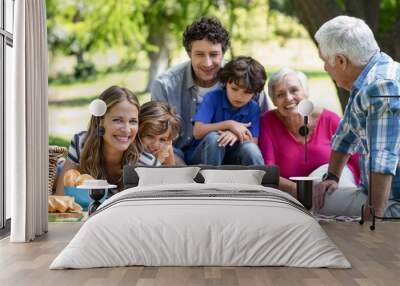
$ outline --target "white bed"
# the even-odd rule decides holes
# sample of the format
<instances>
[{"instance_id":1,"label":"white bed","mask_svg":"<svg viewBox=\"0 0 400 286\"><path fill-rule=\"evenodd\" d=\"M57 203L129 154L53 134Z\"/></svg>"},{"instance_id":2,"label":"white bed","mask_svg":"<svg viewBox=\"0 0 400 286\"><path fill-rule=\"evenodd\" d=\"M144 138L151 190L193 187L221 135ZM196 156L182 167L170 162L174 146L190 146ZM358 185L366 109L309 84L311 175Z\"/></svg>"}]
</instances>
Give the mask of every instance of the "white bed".
<instances>
[{"instance_id":1,"label":"white bed","mask_svg":"<svg viewBox=\"0 0 400 286\"><path fill-rule=\"evenodd\" d=\"M220 184L204 184L192 183L170 185L140 186L129 189L115 195L101 205L96 213L86 221L73 239L51 264L49 269L109 267L135 265L158 266L276 266L350 268L350 264L326 234L315 219L292 197L275 189L256 185Z\"/></svg>"}]
</instances>

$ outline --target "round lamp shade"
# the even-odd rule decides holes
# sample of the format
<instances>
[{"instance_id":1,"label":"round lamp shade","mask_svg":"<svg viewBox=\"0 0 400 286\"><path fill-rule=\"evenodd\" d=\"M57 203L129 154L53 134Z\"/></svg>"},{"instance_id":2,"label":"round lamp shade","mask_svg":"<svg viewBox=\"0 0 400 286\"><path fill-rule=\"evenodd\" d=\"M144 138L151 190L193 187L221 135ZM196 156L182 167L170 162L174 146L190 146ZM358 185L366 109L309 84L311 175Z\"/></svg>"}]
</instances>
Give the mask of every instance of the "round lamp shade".
<instances>
[{"instance_id":1,"label":"round lamp shade","mask_svg":"<svg viewBox=\"0 0 400 286\"><path fill-rule=\"evenodd\" d=\"M314 108L314 107L313 103L309 100L308 99L305 99L301 100L297 107L299 113L303 116L307 116L311 114Z\"/></svg>"},{"instance_id":2,"label":"round lamp shade","mask_svg":"<svg viewBox=\"0 0 400 286\"><path fill-rule=\"evenodd\" d=\"M99 99L96 99L92 101L89 106L89 112L94 116L99 117L103 116L106 112L107 108L106 104L103 100Z\"/></svg>"}]
</instances>

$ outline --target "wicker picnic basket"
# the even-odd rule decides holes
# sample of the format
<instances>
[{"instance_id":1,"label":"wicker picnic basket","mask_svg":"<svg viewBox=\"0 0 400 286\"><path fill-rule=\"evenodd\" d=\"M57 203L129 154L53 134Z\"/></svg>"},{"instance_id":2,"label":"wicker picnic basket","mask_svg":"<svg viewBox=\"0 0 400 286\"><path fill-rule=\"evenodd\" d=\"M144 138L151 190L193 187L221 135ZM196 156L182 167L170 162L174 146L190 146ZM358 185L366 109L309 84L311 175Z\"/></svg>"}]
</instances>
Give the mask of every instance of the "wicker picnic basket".
<instances>
[{"instance_id":1,"label":"wicker picnic basket","mask_svg":"<svg viewBox=\"0 0 400 286\"><path fill-rule=\"evenodd\" d=\"M48 185L48 194L51 195L54 193L55 187L57 164L58 160L65 155L67 150L65 147L55 146L49 146L49 164Z\"/></svg>"}]
</instances>

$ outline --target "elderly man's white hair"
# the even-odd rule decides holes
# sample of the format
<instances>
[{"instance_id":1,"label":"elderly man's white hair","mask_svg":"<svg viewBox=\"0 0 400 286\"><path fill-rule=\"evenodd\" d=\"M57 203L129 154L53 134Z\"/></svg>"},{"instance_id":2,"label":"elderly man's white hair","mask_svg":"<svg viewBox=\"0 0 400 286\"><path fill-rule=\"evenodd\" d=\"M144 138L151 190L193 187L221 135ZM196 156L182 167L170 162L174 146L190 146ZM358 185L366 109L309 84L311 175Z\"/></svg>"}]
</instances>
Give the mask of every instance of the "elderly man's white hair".
<instances>
[{"instance_id":1,"label":"elderly man's white hair","mask_svg":"<svg viewBox=\"0 0 400 286\"><path fill-rule=\"evenodd\" d=\"M306 75L302 72L294 70L287 68L282 68L276 72L271 75L268 82L268 93L271 99L275 98L274 97L273 89L279 82L287 76L291 75L298 79L305 93L306 97L308 97L309 92L308 83Z\"/></svg>"},{"instance_id":2,"label":"elderly man's white hair","mask_svg":"<svg viewBox=\"0 0 400 286\"><path fill-rule=\"evenodd\" d=\"M325 58L326 56L328 61L333 67L335 64L335 55L341 54L348 58L355 66L365 66L375 53L380 50L371 30L363 20L354 17L344 16L339 16L330 20L322 25L315 34L315 38L318 43L320 51Z\"/></svg>"}]
</instances>

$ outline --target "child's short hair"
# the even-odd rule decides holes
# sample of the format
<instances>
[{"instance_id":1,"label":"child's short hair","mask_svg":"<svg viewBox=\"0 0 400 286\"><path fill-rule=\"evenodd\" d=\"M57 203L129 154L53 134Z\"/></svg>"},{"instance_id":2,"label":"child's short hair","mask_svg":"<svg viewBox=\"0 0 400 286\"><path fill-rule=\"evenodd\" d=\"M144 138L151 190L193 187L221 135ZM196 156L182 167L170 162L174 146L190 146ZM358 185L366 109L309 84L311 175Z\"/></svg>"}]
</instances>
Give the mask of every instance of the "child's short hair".
<instances>
[{"instance_id":1,"label":"child's short hair","mask_svg":"<svg viewBox=\"0 0 400 286\"><path fill-rule=\"evenodd\" d=\"M267 77L264 67L256 60L250 57L241 56L234 59L229 62L222 68L220 70L218 75L221 83L225 85L232 82L252 93L258 93L262 91L264 87Z\"/></svg>"},{"instance_id":2,"label":"child's short hair","mask_svg":"<svg viewBox=\"0 0 400 286\"><path fill-rule=\"evenodd\" d=\"M142 137L149 135L160 135L168 131L170 132L168 140L172 140L176 138L179 132L180 126L180 118L175 109L166 102L158 101L151 101L142 105L140 110L139 119L139 136Z\"/></svg>"}]
</instances>

